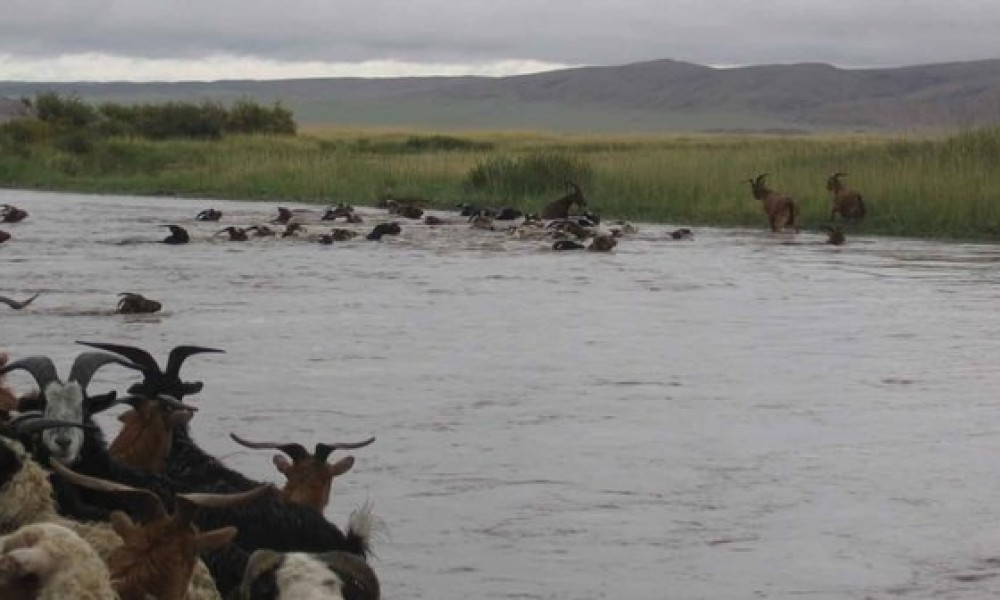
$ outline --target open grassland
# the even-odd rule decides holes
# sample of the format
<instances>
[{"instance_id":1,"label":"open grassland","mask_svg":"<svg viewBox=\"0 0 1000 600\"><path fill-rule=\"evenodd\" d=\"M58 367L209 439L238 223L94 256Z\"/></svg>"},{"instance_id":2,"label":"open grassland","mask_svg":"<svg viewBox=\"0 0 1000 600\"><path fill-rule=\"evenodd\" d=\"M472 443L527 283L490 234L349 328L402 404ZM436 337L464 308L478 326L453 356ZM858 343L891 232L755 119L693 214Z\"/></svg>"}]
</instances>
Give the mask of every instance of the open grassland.
<instances>
[{"instance_id":1,"label":"open grassland","mask_svg":"<svg viewBox=\"0 0 1000 600\"><path fill-rule=\"evenodd\" d=\"M314 128L295 136L235 135L212 141L155 141L111 137L80 149L35 144L5 147L0 155L0 186L113 193L158 194L295 202L371 204L388 193L425 198L429 206L450 207L459 202L514 206L530 211L561 195L566 176L579 180L592 207L606 217L694 225L766 227L760 204L750 196L748 177L770 172L769 184L777 190L793 194L802 206L802 227L814 230L829 221L830 199L823 185L830 171L848 172L845 183L863 193L870 212L865 222L852 228L859 232L909 236L988 240L1000 238L1000 129L979 130L939 138L852 136L632 136L554 135L540 133L478 132L441 136L427 132ZM471 173L492 173L493 178L475 180Z\"/></svg>"}]
</instances>

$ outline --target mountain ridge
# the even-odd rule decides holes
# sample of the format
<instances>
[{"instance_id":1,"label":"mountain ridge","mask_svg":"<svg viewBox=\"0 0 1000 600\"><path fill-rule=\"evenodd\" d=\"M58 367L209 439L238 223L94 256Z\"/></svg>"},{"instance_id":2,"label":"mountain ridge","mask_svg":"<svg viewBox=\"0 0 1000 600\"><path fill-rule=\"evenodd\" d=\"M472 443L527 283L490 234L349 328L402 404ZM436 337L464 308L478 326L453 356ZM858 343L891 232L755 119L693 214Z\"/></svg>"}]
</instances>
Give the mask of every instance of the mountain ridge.
<instances>
[{"instance_id":1,"label":"mountain ridge","mask_svg":"<svg viewBox=\"0 0 1000 600\"><path fill-rule=\"evenodd\" d=\"M660 59L614 66L587 66L503 77L461 76L375 78L332 78L166 82L0 82L0 96L15 98L48 90L77 95L86 100L123 102L229 100L248 98L267 103L279 101L292 110L301 124L497 129L524 128L589 131L695 131L729 129L750 130L863 131L943 130L994 124L1000 121L1000 58L885 68L846 69L823 63L790 63L721 68L668 59Z\"/></svg>"}]
</instances>

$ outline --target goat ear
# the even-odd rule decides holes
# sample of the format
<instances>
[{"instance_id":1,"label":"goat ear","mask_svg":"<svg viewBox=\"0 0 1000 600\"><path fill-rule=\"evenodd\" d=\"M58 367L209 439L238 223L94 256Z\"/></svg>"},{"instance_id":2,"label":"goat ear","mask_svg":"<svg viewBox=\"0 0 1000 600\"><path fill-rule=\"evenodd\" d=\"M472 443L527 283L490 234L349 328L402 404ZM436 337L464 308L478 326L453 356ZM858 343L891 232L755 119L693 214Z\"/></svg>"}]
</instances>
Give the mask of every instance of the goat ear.
<instances>
[{"instance_id":1,"label":"goat ear","mask_svg":"<svg viewBox=\"0 0 1000 600\"><path fill-rule=\"evenodd\" d=\"M329 465L329 471L333 477L339 476L349 471L353 466L356 459L352 456L348 456L339 460L335 463Z\"/></svg>"},{"instance_id":2,"label":"goat ear","mask_svg":"<svg viewBox=\"0 0 1000 600\"><path fill-rule=\"evenodd\" d=\"M238 533L237 527L230 526L199 534L196 541L197 547L199 552L211 551L224 545L231 543Z\"/></svg>"},{"instance_id":3,"label":"goat ear","mask_svg":"<svg viewBox=\"0 0 1000 600\"><path fill-rule=\"evenodd\" d=\"M121 511L113 511L109 517L112 528L123 540L128 545L136 545L140 542L139 535L141 530L131 519L127 514Z\"/></svg>"},{"instance_id":4,"label":"goat ear","mask_svg":"<svg viewBox=\"0 0 1000 600\"><path fill-rule=\"evenodd\" d=\"M272 459L273 463L280 473L287 475L288 470L292 468L292 464L284 455L274 455Z\"/></svg>"}]
</instances>

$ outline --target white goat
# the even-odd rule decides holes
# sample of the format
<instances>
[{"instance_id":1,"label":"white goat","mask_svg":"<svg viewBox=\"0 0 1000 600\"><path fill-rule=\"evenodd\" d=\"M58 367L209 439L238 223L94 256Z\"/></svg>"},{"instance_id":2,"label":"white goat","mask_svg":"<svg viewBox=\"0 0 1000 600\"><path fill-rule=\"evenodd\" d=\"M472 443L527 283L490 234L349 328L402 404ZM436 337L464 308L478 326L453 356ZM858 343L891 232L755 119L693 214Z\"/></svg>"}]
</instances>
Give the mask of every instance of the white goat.
<instances>
[{"instance_id":1,"label":"white goat","mask_svg":"<svg viewBox=\"0 0 1000 600\"><path fill-rule=\"evenodd\" d=\"M108 570L89 544L68 528L54 523L37 523L22 527L10 535L0 538L0 597L7 599L60 600L71 598L82 600L114 600L118 597L112 588Z\"/></svg>"},{"instance_id":2,"label":"white goat","mask_svg":"<svg viewBox=\"0 0 1000 600\"><path fill-rule=\"evenodd\" d=\"M20 406L22 410L35 407L43 410L46 418L78 423L83 423L84 403L87 399L86 389L96 371L102 366L113 363L139 370L139 367L117 356L100 352L86 352L79 355L73 363L68 381L64 384L59 378L52 360L44 356L33 356L14 361L0 369L0 375L19 369L27 370L34 378L39 386L41 407ZM58 427L44 430L41 435L42 442L51 457L65 464L73 465L79 458L84 440L83 430L77 427Z\"/></svg>"}]
</instances>

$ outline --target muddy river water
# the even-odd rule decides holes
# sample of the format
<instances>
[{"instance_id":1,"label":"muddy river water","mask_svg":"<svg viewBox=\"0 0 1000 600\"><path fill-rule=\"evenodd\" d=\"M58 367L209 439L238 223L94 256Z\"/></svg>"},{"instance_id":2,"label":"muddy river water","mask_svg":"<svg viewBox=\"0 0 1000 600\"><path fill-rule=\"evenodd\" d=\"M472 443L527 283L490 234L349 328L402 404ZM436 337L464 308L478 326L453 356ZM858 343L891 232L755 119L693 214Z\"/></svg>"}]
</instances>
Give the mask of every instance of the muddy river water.
<instances>
[{"instance_id":1,"label":"muddy river water","mask_svg":"<svg viewBox=\"0 0 1000 600\"><path fill-rule=\"evenodd\" d=\"M19 298L42 292L23 312L0 307L0 346L15 356L49 354L66 373L83 340L136 344L162 356L177 343L214 346L227 353L194 357L185 366L186 377L206 381L191 430L204 447L253 477L281 483L267 452L242 449L227 438L230 431L261 440L313 442L379 438L358 452L355 469L337 480L327 516L339 524L368 499L383 522L373 561L387 598L745 599L752 598L987 598L1000 593L1000 323L1000 247L852 236L844 247L827 246L819 234L774 235L761 231L697 229L694 241L670 241L665 226L642 225L612 253L556 253L542 243L471 229L460 219L436 228L404 221L400 237L320 245L305 240L273 239L234 243L210 236L222 226L259 224L274 216L276 204L1 191L0 202L18 205L31 213L22 224L0 226L15 237L0 247L0 294ZM136 291L163 302L163 312L149 316L113 315L117 292ZM195 239L186 246L163 245L167 222L185 225ZM121 386L131 375L109 367L93 383L94 392ZM194 222L194 214L211 205L223 211L222 225ZM312 234L320 230L315 208L299 216ZM387 215L369 208L364 231ZM11 382L29 388L29 378L18 373ZM114 412L101 421L114 434Z\"/></svg>"}]
</instances>

